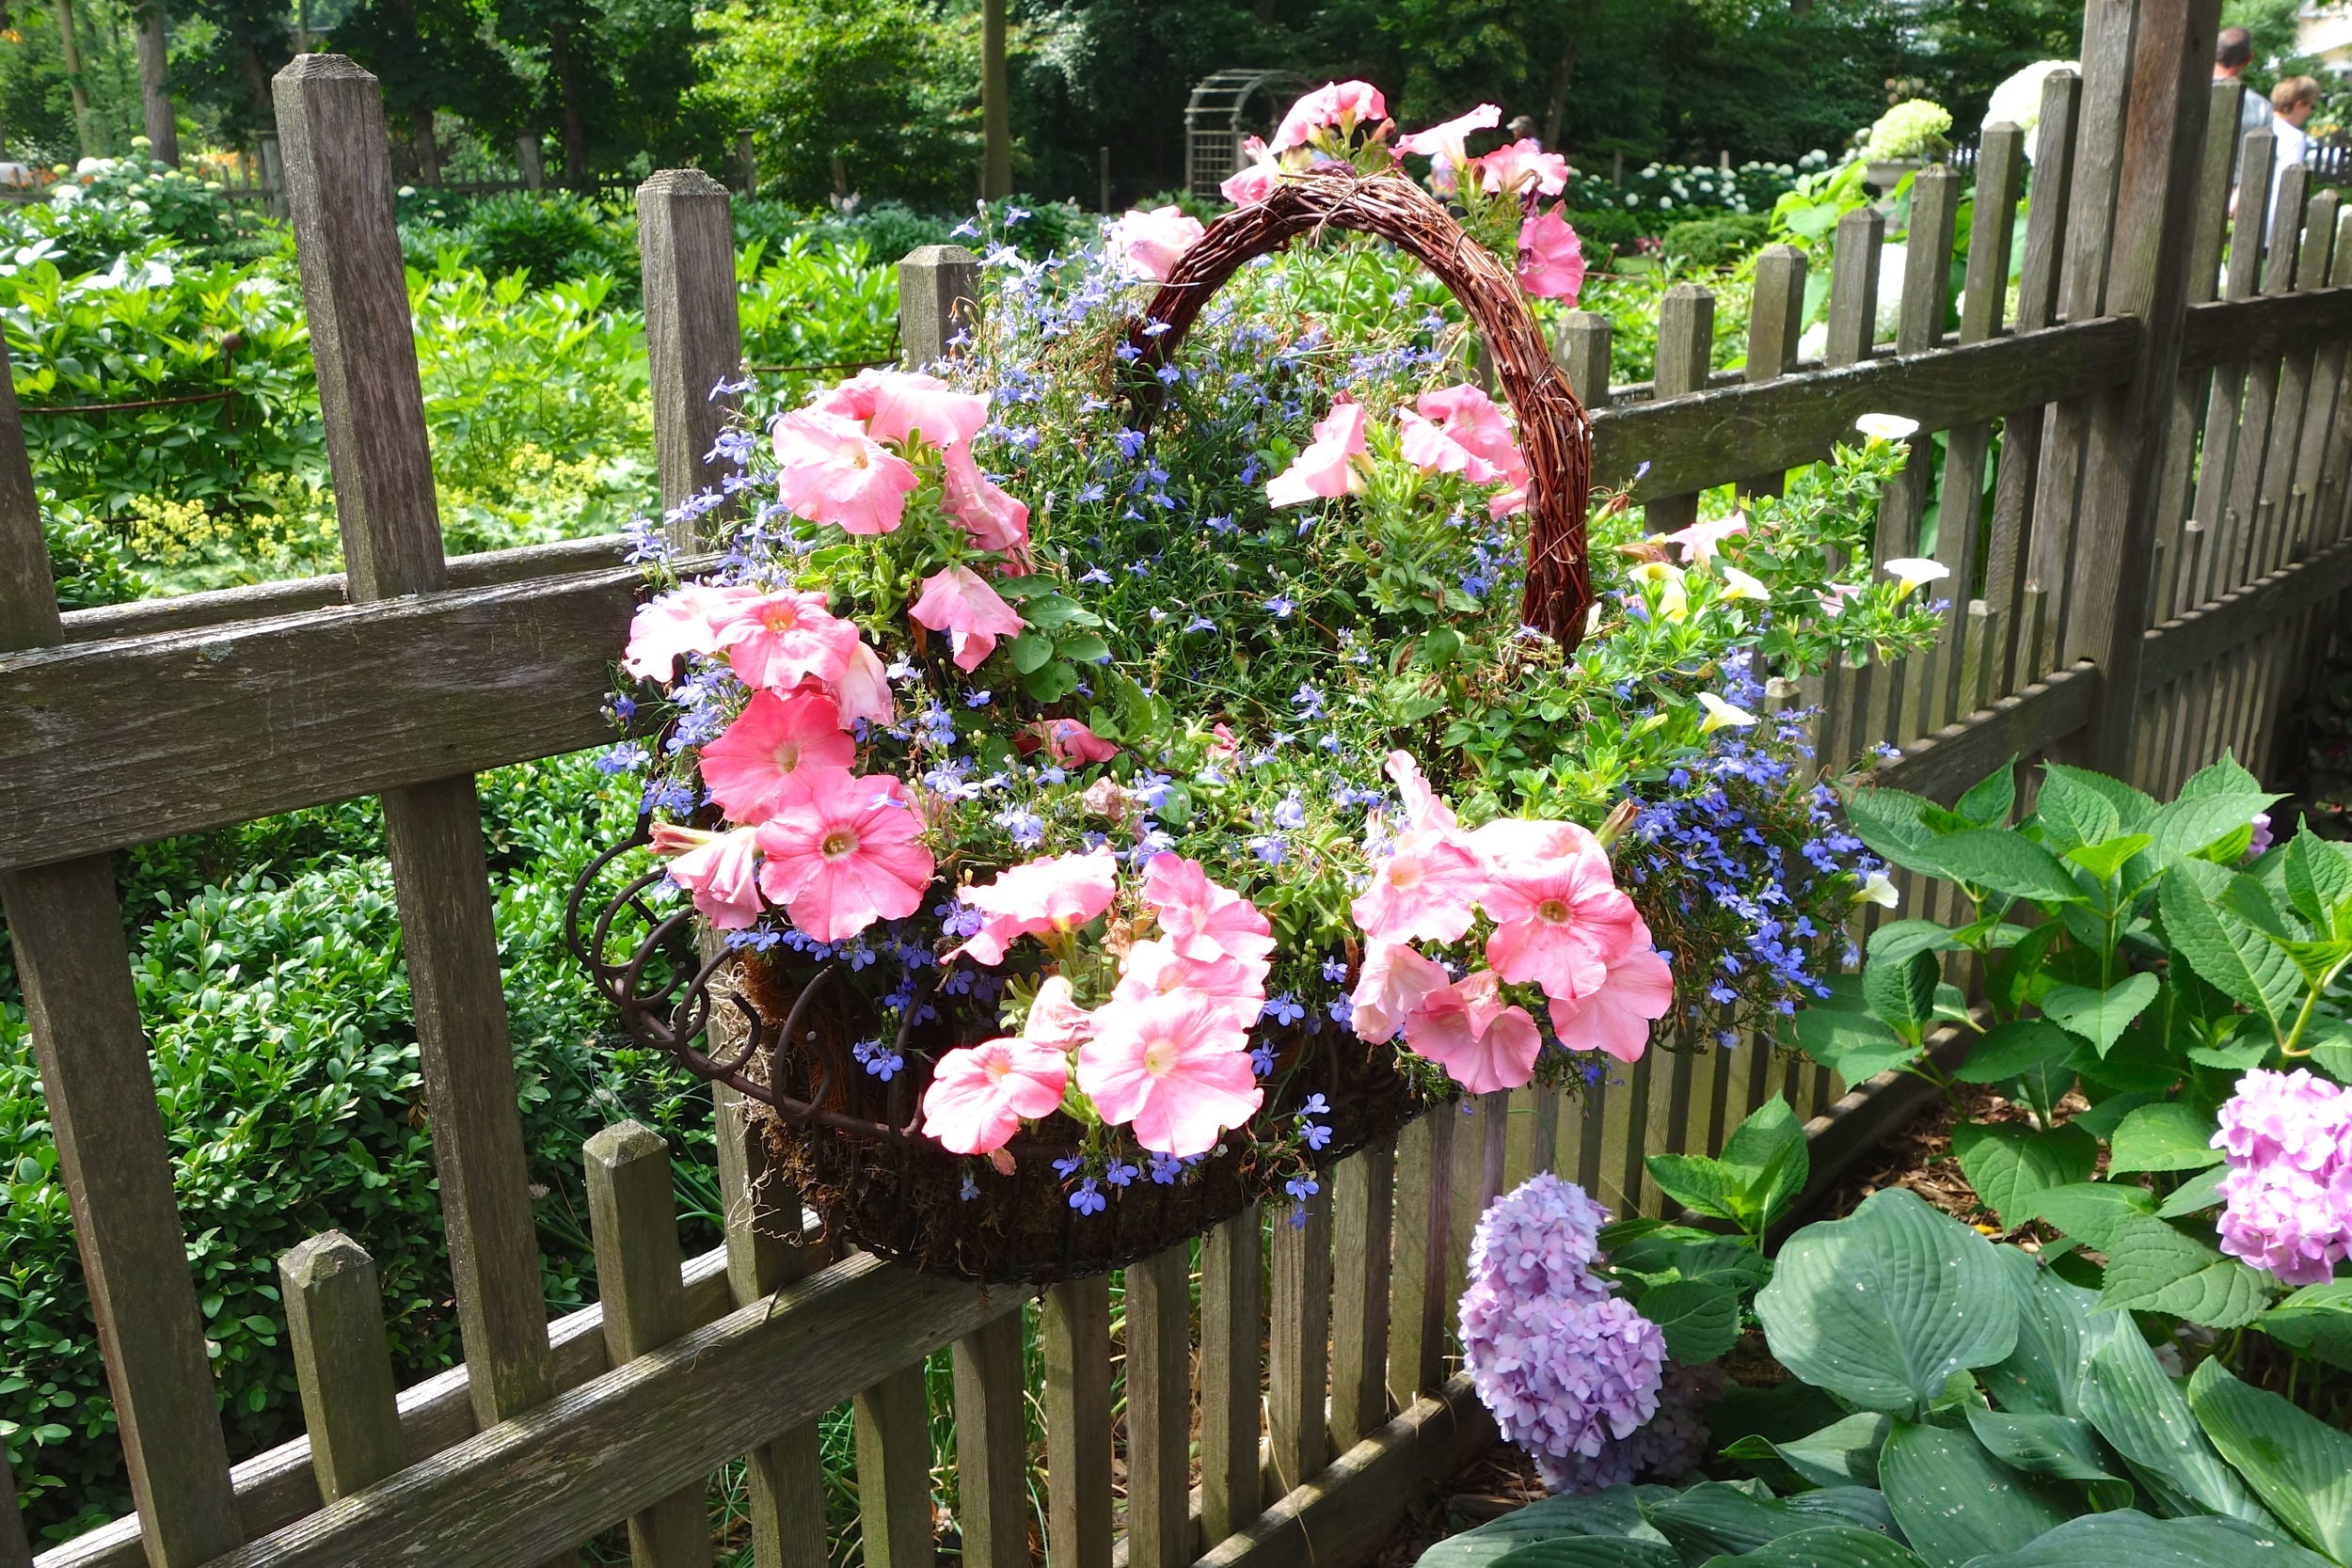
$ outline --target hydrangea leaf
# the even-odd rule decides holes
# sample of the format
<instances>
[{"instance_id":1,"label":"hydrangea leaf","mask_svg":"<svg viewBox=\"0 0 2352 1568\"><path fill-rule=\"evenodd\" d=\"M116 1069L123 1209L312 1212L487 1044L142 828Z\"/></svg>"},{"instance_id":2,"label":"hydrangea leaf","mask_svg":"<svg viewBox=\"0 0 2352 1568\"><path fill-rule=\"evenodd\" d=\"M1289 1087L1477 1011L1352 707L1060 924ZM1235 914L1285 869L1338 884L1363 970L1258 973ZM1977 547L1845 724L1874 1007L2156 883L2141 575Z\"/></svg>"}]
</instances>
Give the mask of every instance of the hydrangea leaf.
<instances>
[{"instance_id":1,"label":"hydrangea leaf","mask_svg":"<svg viewBox=\"0 0 2352 1568\"><path fill-rule=\"evenodd\" d=\"M2007 1223L2033 1194L2048 1189L2088 1181L2096 1164L2098 1141L2073 1125L2040 1132L2017 1123L1960 1123L1952 1128L1952 1151L1979 1198Z\"/></svg>"},{"instance_id":2,"label":"hydrangea leaf","mask_svg":"<svg viewBox=\"0 0 2352 1568\"><path fill-rule=\"evenodd\" d=\"M2307 1287L2296 1291L2256 1321L2255 1326L2283 1343L2335 1366L2352 1370L2352 1279Z\"/></svg>"},{"instance_id":3,"label":"hydrangea leaf","mask_svg":"<svg viewBox=\"0 0 2352 1568\"><path fill-rule=\"evenodd\" d=\"M2288 843L2282 857L2282 884L2292 906L2303 916L2332 934L2352 935L2340 925L2340 908L2352 898L2352 861L2343 847L2305 830Z\"/></svg>"},{"instance_id":4,"label":"hydrangea leaf","mask_svg":"<svg viewBox=\"0 0 2352 1568\"><path fill-rule=\"evenodd\" d=\"M1881 1483L1896 1518L1915 1552L1937 1568L1955 1568L1980 1555L2021 1547L2073 1515L2075 1504L2063 1488L2019 1473L1997 1461L1970 1431L1896 1421L1880 1458Z\"/></svg>"},{"instance_id":5,"label":"hydrangea leaf","mask_svg":"<svg viewBox=\"0 0 2352 1568\"><path fill-rule=\"evenodd\" d=\"M1714 1159L1705 1156L1666 1153L1648 1156L1645 1163L1653 1180L1668 1197L1694 1212L1710 1217L1734 1221L1740 1219L1739 1210L1748 1187L1740 1173Z\"/></svg>"},{"instance_id":6,"label":"hydrangea leaf","mask_svg":"<svg viewBox=\"0 0 2352 1568\"><path fill-rule=\"evenodd\" d=\"M2208 1436L2285 1526L2307 1544L2338 1562L2352 1560L2352 1438L2316 1419L2280 1396L2248 1386L2231 1375L2217 1357L2208 1357L2189 1381L2187 1402Z\"/></svg>"},{"instance_id":7,"label":"hydrangea leaf","mask_svg":"<svg viewBox=\"0 0 2352 1568\"><path fill-rule=\"evenodd\" d=\"M2139 832L2160 809L2159 803L2151 796L2123 781L2109 775L2052 763L2043 764L2045 792L2052 779L2063 779L2068 784L2101 796L2116 811L2120 831L2126 832Z\"/></svg>"},{"instance_id":8,"label":"hydrangea leaf","mask_svg":"<svg viewBox=\"0 0 2352 1568\"><path fill-rule=\"evenodd\" d=\"M1683 1279L1652 1288L1644 1293L1638 1305L1642 1315L1656 1323L1663 1336L1668 1355L1685 1366L1695 1366L1716 1359L1729 1351L1739 1334L1740 1314L1738 1287L1708 1280Z\"/></svg>"},{"instance_id":9,"label":"hydrangea leaf","mask_svg":"<svg viewBox=\"0 0 2352 1568\"><path fill-rule=\"evenodd\" d=\"M2151 1215L2127 1218L2112 1227L2106 1249L2108 1259L2099 1307L2165 1313L2213 1328L2238 1327L2254 1321L2268 1304L2265 1276L2185 1234L2162 1219Z\"/></svg>"},{"instance_id":10,"label":"hydrangea leaf","mask_svg":"<svg viewBox=\"0 0 2352 1568\"><path fill-rule=\"evenodd\" d=\"M2139 973L2104 990L2062 984L2051 988L2040 1004L2046 1017L2092 1044L2104 1057L2120 1036L2161 992L2161 983L2153 974Z\"/></svg>"},{"instance_id":11,"label":"hydrangea leaf","mask_svg":"<svg viewBox=\"0 0 2352 1568\"><path fill-rule=\"evenodd\" d=\"M2050 850L2012 832L1979 829L1945 835L1922 852L1932 860L1931 874L2003 896L2044 903L2081 902L2086 895L2063 864Z\"/></svg>"},{"instance_id":12,"label":"hydrangea leaf","mask_svg":"<svg viewBox=\"0 0 2352 1568\"><path fill-rule=\"evenodd\" d=\"M2042 828L2045 842L2058 853L2100 843L2117 835L2122 825L2120 811L2105 795L2080 782L2084 775L2071 768L2054 765L2046 768L2033 819Z\"/></svg>"},{"instance_id":13,"label":"hydrangea leaf","mask_svg":"<svg viewBox=\"0 0 2352 1568\"><path fill-rule=\"evenodd\" d=\"M1929 874L1940 874L1935 861L1927 849L1940 835L1923 821L1923 814L1934 804L1923 797L1891 788L1866 788L1856 790L1844 806L1849 823L1869 849L1897 865Z\"/></svg>"},{"instance_id":14,"label":"hydrangea leaf","mask_svg":"<svg viewBox=\"0 0 2352 1568\"><path fill-rule=\"evenodd\" d=\"M2303 984L2292 959L2265 936L2234 921L2225 921L2213 903L2228 886L2229 873L2204 863L2184 860L2164 876L2159 899L2165 931L2174 950L2204 981L2250 1008L2281 1037Z\"/></svg>"},{"instance_id":15,"label":"hydrangea leaf","mask_svg":"<svg viewBox=\"0 0 2352 1568\"><path fill-rule=\"evenodd\" d=\"M2252 787L2233 786L2193 795L2185 785L2173 801L2160 808L2146 827L2154 841L2152 852L2166 863L2195 854L2251 823L2253 817L2282 796Z\"/></svg>"},{"instance_id":16,"label":"hydrangea leaf","mask_svg":"<svg viewBox=\"0 0 2352 1568\"><path fill-rule=\"evenodd\" d=\"M1966 1061L1953 1075L1962 1082L1995 1085L2020 1076L2037 1064L2069 1055L2075 1048L2075 1039L2055 1024L2042 1020L2025 1020L1998 1025L1973 1043Z\"/></svg>"},{"instance_id":17,"label":"hydrangea leaf","mask_svg":"<svg viewBox=\"0 0 2352 1568\"><path fill-rule=\"evenodd\" d=\"M1916 1059L1925 1048L1920 1044L1900 1039L1887 1025L1867 1013L1844 1011L1825 1006L1813 1006L1799 1012L1796 1022L1797 1042L1802 1050L1820 1065L1840 1073L1851 1084L1858 1084L1881 1072Z\"/></svg>"},{"instance_id":18,"label":"hydrangea leaf","mask_svg":"<svg viewBox=\"0 0 2352 1568\"><path fill-rule=\"evenodd\" d=\"M1847 1219L1806 1227L1783 1246L1772 1282L1759 1291L1754 1304L1773 1354L1797 1375L1865 1409L1902 1414L1937 1400L1953 1372L1996 1363L2011 1354L2017 1336L2016 1301L1990 1243L1976 1231L1932 1210L1906 1189L1874 1193Z\"/></svg>"},{"instance_id":19,"label":"hydrangea leaf","mask_svg":"<svg viewBox=\"0 0 2352 1568\"><path fill-rule=\"evenodd\" d=\"M2079 1126L2103 1141L2111 1137L2116 1126L2134 1109L2155 1101L2155 1095L2137 1093L2120 1093L2103 1098L2072 1118L2072 1124Z\"/></svg>"},{"instance_id":20,"label":"hydrangea leaf","mask_svg":"<svg viewBox=\"0 0 2352 1568\"><path fill-rule=\"evenodd\" d=\"M2225 1153L2210 1145L2216 1126L2212 1117L2186 1104L2176 1101L2139 1106L2125 1117L2111 1135L2110 1173L2196 1170L2222 1163Z\"/></svg>"},{"instance_id":21,"label":"hydrangea leaf","mask_svg":"<svg viewBox=\"0 0 2352 1568\"><path fill-rule=\"evenodd\" d=\"M1720 1158L1731 1167L1752 1173L1749 1188L1755 1219L1767 1226L1801 1194L1810 1175L1809 1149L1801 1120L1785 1100L1775 1097L1767 1100L1727 1138Z\"/></svg>"},{"instance_id":22,"label":"hydrangea leaf","mask_svg":"<svg viewBox=\"0 0 2352 1568\"><path fill-rule=\"evenodd\" d=\"M1915 1037L1933 1016L1940 966L1933 951L1916 950L1899 960L1872 957L1864 969L1862 990L1872 1013L1906 1037Z\"/></svg>"},{"instance_id":23,"label":"hydrangea leaf","mask_svg":"<svg viewBox=\"0 0 2352 1568\"><path fill-rule=\"evenodd\" d=\"M2180 1390L2167 1375L2130 1317L2114 1312L2093 1321L2096 1339L2081 1391L2082 1414L2127 1463L2165 1513L2212 1513L2276 1528L2274 1522L2206 1438Z\"/></svg>"},{"instance_id":24,"label":"hydrangea leaf","mask_svg":"<svg viewBox=\"0 0 2352 1568\"><path fill-rule=\"evenodd\" d=\"M2013 754L2006 763L1964 792L1955 802L1954 811L1981 827L1997 828L2006 825L2016 801L2015 768L2017 759Z\"/></svg>"},{"instance_id":25,"label":"hydrangea leaf","mask_svg":"<svg viewBox=\"0 0 2352 1568\"><path fill-rule=\"evenodd\" d=\"M2147 834L2129 834L2076 847L2065 851L2065 859L2080 866L2104 882L2112 878L2150 847L2152 840Z\"/></svg>"},{"instance_id":26,"label":"hydrangea leaf","mask_svg":"<svg viewBox=\"0 0 2352 1568\"><path fill-rule=\"evenodd\" d=\"M2158 1216L2167 1219L2182 1218L2217 1206L2222 1201L2218 1189L2219 1183L2227 1173L2217 1165L2190 1179L2166 1198L2157 1211Z\"/></svg>"},{"instance_id":27,"label":"hydrangea leaf","mask_svg":"<svg viewBox=\"0 0 2352 1568\"><path fill-rule=\"evenodd\" d=\"M2101 1181L2049 1188L2028 1196L2011 1224L2029 1218L2043 1220L2088 1248L2106 1253L2113 1228L2127 1218L2153 1213L2155 1200L2146 1188L2128 1183ZM2081 1127L2079 1118L2073 1125Z\"/></svg>"},{"instance_id":28,"label":"hydrangea leaf","mask_svg":"<svg viewBox=\"0 0 2352 1568\"><path fill-rule=\"evenodd\" d=\"M1916 954L1954 950L1963 945L1952 931L1936 922L1915 919L1904 919L1886 923L1871 933L1867 946L1868 957L1874 961L1902 962Z\"/></svg>"},{"instance_id":29,"label":"hydrangea leaf","mask_svg":"<svg viewBox=\"0 0 2352 1568\"><path fill-rule=\"evenodd\" d=\"M2352 1085L2352 1028L2340 1021L2326 1021L2325 1024L2314 1023L2307 1037L2312 1064L2328 1076L2344 1085Z\"/></svg>"}]
</instances>

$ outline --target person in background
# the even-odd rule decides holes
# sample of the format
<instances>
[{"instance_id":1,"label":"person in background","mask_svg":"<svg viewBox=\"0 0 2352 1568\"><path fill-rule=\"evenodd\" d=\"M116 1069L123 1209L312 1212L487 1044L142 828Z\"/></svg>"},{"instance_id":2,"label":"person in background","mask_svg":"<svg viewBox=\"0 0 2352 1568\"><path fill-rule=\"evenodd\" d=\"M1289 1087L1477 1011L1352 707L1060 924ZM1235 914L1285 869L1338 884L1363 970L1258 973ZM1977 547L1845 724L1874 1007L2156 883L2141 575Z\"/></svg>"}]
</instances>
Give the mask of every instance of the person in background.
<instances>
[{"instance_id":1,"label":"person in background","mask_svg":"<svg viewBox=\"0 0 2352 1568\"><path fill-rule=\"evenodd\" d=\"M2304 129L2316 108L2321 95L2320 83L2307 75L2282 79L2273 88L2268 99L2273 114L2273 130L2277 140L2272 198L2275 207L2278 173L2292 165L2307 164L2311 138Z\"/></svg>"},{"instance_id":2,"label":"person in background","mask_svg":"<svg viewBox=\"0 0 2352 1568\"><path fill-rule=\"evenodd\" d=\"M1523 114L1515 117L1509 121L1506 130L1513 142L1535 138L1537 134L1536 122L1529 116Z\"/></svg>"},{"instance_id":3,"label":"person in background","mask_svg":"<svg viewBox=\"0 0 2352 1568\"><path fill-rule=\"evenodd\" d=\"M2223 28L2217 37L2216 62L2213 71L2213 81L2241 81L2252 58L2251 38L2249 30L2239 25ZM2240 142L2247 134L2270 127L2273 119L2272 105L2260 92L2249 90L2243 95L2240 113Z\"/></svg>"}]
</instances>

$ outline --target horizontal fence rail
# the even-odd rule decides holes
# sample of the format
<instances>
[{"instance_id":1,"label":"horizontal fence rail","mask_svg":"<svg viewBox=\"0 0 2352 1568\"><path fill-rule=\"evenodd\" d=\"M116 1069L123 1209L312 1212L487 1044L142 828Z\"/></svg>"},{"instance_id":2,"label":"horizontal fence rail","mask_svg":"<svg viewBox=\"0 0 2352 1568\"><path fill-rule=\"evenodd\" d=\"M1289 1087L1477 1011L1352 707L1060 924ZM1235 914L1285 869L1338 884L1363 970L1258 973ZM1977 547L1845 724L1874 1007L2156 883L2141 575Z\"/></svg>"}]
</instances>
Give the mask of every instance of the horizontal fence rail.
<instances>
[{"instance_id":1,"label":"horizontal fence rail","mask_svg":"<svg viewBox=\"0 0 2352 1568\"><path fill-rule=\"evenodd\" d=\"M1300 1214L1255 1211L1109 1280L990 1291L827 1253L732 1100L716 1105L726 1245L682 1262L661 1141L624 1125L584 1149L602 1303L549 1323L542 1304L473 774L609 739L603 705L639 583L615 538L443 560L373 80L338 57L307 55L278 80L278 118L349 574L59 615L11 395L0 403L0 879L139 1512L39 1557L41 1566L549 1563L623 1526L634 1565L710 1561L706 1479L741 1463L754 1561L773 1568L825 1557L818 1422L847 1407L870 1568L926 1568L936 1551L931 1401L955 1417L956 1528L971 1568L1015 1568L1040 1541L1053 1568L1349 1568L1379 1550L1415 1496L1494 1441L1448 1339L1472 1226L1494 1195L1555 1168L1621 1212L1662 1212L1646 1153L1709 1149L1771 1095L1811 1117L1816 1195L1928 1091L1911 1078L1852 1085L1756 1044L1682 1037L1570 1100L1526 1089L1423 1117L1346 1161ZM1915 180L1896 331L1878 331L1883 215L1850 213L1834 240L1821 362L1799 362L1809 258L1781 246L1758 258L1744 368L1712 372L1713 295L1685 285L1665 297L1653 382L1611 388L1607 321L1571 312L1555 351L1595 413L1596 472L1665 525L1695 516L1710 490L1771 495L1874 411L1918 419L1909 467L1882 500L1877 558L1934 554L1955 607L1938 644L1892 666L1851 661L1804 683L1822 761L1946 800L2013 755L2064 754L2164 788L2227 749L2258 767L2352 580L2352 258L2335 197L2290 168L2271 203L2267 134L2238 141L2235 86L2208 84L2213 0L2090 0L2080 74L2045 82L2022 236L2025 135L1994 125L1978 146L1963 292L1949 298L1963 176L1931 168ZM395 1393L365 1254L332 1233L297 1247L280 1268L310 1434L230 1467L221 1433L124 945L111 853L137 842L364 795L383 795L466 1365ZM728 405L692 393L739 360L726 190L673 170L639 198L663 505L691 495ZM908 362L941 354L972 258L936 246L901 263ZM1042 1488L1029 1496L1031 1396L1043 1421ZM2233 220L2230 165L2247 166Z\"/></svg>"}]
</instances>

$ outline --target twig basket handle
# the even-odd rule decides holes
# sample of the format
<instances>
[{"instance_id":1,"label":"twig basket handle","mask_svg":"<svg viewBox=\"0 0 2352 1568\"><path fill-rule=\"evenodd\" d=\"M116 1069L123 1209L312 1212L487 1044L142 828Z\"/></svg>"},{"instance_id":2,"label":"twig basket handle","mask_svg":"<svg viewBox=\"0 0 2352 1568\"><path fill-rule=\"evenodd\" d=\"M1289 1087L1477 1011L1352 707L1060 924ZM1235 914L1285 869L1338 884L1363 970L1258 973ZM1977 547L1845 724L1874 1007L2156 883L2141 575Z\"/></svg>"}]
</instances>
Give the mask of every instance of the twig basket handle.
<instances>
[{"instance_id":1,"label":"twig basket handle","mask_svg":"<svg viewBox=\"0 0 2352 1568\"><path fill-rule=\"evenodd\" d=\"M1564 373L1553 362L1512 273L1418 185L1400 176L1366 176L1335 166L1286 181L1263 200L1218 218L1181 259L1128 335L1136 372L1153 372L1169 361L1204 303L1245 263L1326 225L1370 233L1397 245L1426 265L1458 299L1491 346L1529 470L1531 527L1522 618L1572 653L1581 641L1593 601L1584 533L1591 476L1591 422ZM1149 418L1161 388L1156 377L1138 374L1139 420Z\"/></svg>"}]
</instances>

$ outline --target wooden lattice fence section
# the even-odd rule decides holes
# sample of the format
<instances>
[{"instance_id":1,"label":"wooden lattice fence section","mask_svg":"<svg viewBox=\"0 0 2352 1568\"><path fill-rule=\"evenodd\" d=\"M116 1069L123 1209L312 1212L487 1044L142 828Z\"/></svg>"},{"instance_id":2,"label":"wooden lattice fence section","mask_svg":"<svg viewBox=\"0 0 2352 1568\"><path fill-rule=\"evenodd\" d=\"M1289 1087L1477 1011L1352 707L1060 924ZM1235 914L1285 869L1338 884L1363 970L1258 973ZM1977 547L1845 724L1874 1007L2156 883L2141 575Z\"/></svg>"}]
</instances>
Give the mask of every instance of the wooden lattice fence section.
<instances>
[{"instance_id":1,"label":"wooden lattice fence section","mask_svg":"<svg viewBox=\"0 0 2352 1568\"><path fill-rule=\"evenodd\" d=\"M1644 1152L1718 1148L1728 1124L1773 1092L1815 1114L1817 1182L1911 1105L1915 1080L1847 1086L1758 1049L1660 1052L1571 1107L1526 1091L1424 1120L1345 1163L1295 1227L1254 1212L1124 1274L1117 1335L1107 1280L1052 1287L1039 1300L818 1252L723 1105L721 1176L735 1195L723 1249L682 1261L661 1140L624 1123L585 1147L602 1304L549 1323L544 1305L473 775L607 739L601 703L639 583L612 540L443 560L374 81L335 56L301 57L276 89L348 569L345 577L59 614L12 397L0 398L0 880L139 1513L39 1557L43 1568L551 1563L624 1520L637 1564L709 1563L705 1478L748 1456L754 1558L764 1568L826 1561L816 1422L853 1403L865 1548L873 1568L923 1568L936 1553L925 1357L952 1346L961 1556L970 1568L1029 1560L1024 1339L1043 1344L1047 1560L1057 1568L1353 1563L1378 1546L1417 1490L1493 1441L1445 1338L1470 1223L1495 1192L1556 1166L1619 1209L1658 1208ZM1990 524L1935 531L1961 607L1941 646L1898 666L1838 669L1815 689L1826 764L1899 747L1882 777L1946 800L2013 753L2053 752L2125 772L2160 793L2226 749L2259 765L2352 586L2346 483L2352 464L2352 215L2289 168L2268 210L2270 138L2249 136L2235 227L2228 215L2238 88L2207 84L2218 0L2090 0L2080 74L2050 80L2037 134L2021 287L2004 297L2026 138L1997 126L1983 136L1958 340L1943 332L1961 179L1931 169L1917 181L1894 341L1875 331L1882 219L1856 212L1837 230L1825 361L1797 361L1805 261L1791 249L1760 260L1745 372L1708 374L1713 299L1693 286L1667 297L1654 383L1609 389L1606 322L1572 316L1556 353L1597 416L1597 482L1629 486L1656 522L1688 519L1704 487L1770 489L1875 409L1920 419L1915 464L1883 505L1881 557L1917 554L1931 499L1944 519L1976 518L1990 469ZM331 1233L289 1254L280 1270L310 1435L229 1465L130 974L111 856L121 846L367 794L384 800L467 1364L407 1390L393 1388L372 1262ZM703 459L727 409L703 394L739 363L728 195L704 175L668 172L643 187L640 213L662 496L673 506L712 478ZM970 257L937 246L902 264L902 340L915 361L936 355L973 293ZM0 1568L27 1556L0 1517ZM1124 1410L1111 1403L1113 1348L1124 1362Z\"/></svg>"}]
</instances>

